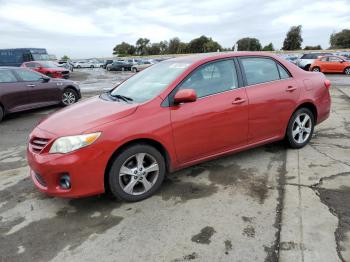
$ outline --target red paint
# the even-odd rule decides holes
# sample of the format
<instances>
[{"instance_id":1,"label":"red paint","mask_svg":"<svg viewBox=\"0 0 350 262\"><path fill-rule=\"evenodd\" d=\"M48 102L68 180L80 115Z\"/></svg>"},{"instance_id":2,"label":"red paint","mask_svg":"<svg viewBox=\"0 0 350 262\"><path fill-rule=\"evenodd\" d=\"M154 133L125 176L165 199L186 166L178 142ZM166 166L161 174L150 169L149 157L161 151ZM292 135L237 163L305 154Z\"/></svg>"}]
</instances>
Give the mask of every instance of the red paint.
<instances>
[{"instance_id":1,"label":"red paint","mask_svg":"<svg viewBox=\"0 0 350 262\"><path fill-rule=\"evenodd\" d=\"M46 187L41 186L33 175L35 185L46 194L68 197L77 197L104 193L104 177L108 162L116 151L125 144L139 139L146 139L155 141L162 145L166 151L169 159L169 169L172 171L223 155L239 151L284 138L288 122L294 111L304 103L315 105L317 112L317 124L329 117L330 107L329 89L325 87L326 80L323 74L307 72L276 56L257 52L235 52L176 58L175 61L188 61L192 65L155 98L140 104L134 103L130 104L104 101L98 98L93 98L69 107L54 114L39 124L30 135L30 139L36 137L48 139L46 147L39 153L34 153L30 145L27 151L28 161L33 174L34 171L41 175L47 183ZM194 90L184 90L177 93L177 98L187 103L164 106L164 102L179 83L198 66L214 60L233 58L241 56L267 56L282 64L290 73L292 77L255 85L246 86L196 99ZM50 147L55 139L62 136L74 135L94 132L103 133L94 144L67 154L48 154ZM72 187L69 191L58 188L58 176L66 171L71 175Z\"/></svg>"},{"instance_id":2,"label":"red paint","mask_svg":"<svg viewBox=\"0 0 350 262\"><path fill-rule=\"evenodd\" d=\"M43 63L39 61L32 61L30 62L25 62L20 66L22 67L30 69L38 72L44 74L53 78L69 78L69 72L67 69L56 66L57 67L46 67L45 64L46 63L54 64L50 61L44 62Z\"/></svg>"}]
</instances>

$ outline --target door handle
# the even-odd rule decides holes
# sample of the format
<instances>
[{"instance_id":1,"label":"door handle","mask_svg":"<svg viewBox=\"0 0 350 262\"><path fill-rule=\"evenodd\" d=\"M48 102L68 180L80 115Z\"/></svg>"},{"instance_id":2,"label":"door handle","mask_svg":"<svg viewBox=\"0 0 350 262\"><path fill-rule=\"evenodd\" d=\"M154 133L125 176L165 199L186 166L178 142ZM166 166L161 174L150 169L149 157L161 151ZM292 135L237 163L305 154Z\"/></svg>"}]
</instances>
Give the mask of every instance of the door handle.
<instances>
[{"instance_id":1,"label":"door handle","mask_svg":"<svg viewBox=\"0 0 350 262\"><path fill-rule=\"evenodd\" d=\"M242 98L239 97L235 99L232 103L233 104L240 104L245 102L246 100Z\"/></svg>"},{"instance_id":2,"label":"door handle","mask_svg":"<svg viewBox=\"0 0 350 262\"><path fill-rule=\"evenodd\" d=\"M290 92L296 90L297 88L292 86L288 86L286 90L288 92Z\"/></svg>"},{"instance_id":3,"label":"door handle","mask_svg":"<svg viewBox=\"0 0 350 262\"><path fill-rule=\"evenodd\" d=\"M27 87L35 87L35 85L33 84L28 84Z\"/></svg>"}]
</instances>

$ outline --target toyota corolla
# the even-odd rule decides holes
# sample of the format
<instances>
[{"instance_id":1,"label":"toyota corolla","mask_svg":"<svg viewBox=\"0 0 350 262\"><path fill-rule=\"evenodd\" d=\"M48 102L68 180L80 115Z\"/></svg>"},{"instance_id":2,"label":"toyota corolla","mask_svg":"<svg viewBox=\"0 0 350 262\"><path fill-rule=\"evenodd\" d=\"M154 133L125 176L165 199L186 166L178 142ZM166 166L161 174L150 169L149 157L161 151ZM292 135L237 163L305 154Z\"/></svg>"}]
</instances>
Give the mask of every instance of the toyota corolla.
<instances>
[{"instance_id":1,"label":"toyota corolla","mask_svg":"<svg viewBox=\"0 0 350 262\"><path fill-rule=\"evenodd\" d=\"M258 52L234 52L197 55L172 59L156 64L133 76L111 91L59 111L41 122L30 134L27 155L32 179L38 189L50 195L66 197L79 197L109 192L119 199L127 201L137 201L149 197L159 189L167 173L224 155L229 154L275 141L285 139L291 148L302 148L311 140L315 126L329 117L331 101L329 91L330 83L322 73L307 72L277 56Z\"/></svg>"}]
</instances>

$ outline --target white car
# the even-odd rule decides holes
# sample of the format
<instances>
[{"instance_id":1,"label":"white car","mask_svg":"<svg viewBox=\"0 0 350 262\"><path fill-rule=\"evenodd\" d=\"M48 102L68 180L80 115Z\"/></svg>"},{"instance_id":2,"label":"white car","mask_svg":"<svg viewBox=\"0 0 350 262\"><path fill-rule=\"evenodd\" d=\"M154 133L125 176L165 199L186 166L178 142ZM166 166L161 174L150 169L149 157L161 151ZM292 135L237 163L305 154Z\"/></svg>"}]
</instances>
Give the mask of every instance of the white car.
<instances>
[{"instance_id":1,"label":"white car","mask_svg":"<svg viewBox=\"0 0 350 262\"><path fill-rule=\"evenodd\" d=\"M93 61L79 61L74 63L74 68L98 68L102 66L102 63L98 63Z\"/></svg>"}]
</instances>

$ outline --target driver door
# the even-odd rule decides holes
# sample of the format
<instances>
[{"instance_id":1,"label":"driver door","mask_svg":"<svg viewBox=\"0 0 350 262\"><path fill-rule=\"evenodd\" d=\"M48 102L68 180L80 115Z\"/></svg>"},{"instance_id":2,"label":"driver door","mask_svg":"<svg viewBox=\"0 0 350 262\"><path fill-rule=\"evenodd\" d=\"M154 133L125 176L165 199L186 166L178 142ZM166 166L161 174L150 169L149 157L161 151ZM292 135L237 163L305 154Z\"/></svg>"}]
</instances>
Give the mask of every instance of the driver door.
<instances>
[{"instance_id":1,"label":"driver door","mask_svg":"<svg viewBox=\"0 0 350 262\"><path fill-rule=\"evenodd\" d=\"M184 163L194 161L204 157L217 154L246 144L248 132L248 101L245 88L239 88L237 78L235 67L233 60L223 60L203 65L191 73L180 86L176 88L175 92L181 89L195 89L198 99L194 102L170 106L173 135L177 156L180 163Z\"/></svg>"}]
</instances>

